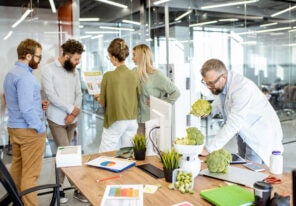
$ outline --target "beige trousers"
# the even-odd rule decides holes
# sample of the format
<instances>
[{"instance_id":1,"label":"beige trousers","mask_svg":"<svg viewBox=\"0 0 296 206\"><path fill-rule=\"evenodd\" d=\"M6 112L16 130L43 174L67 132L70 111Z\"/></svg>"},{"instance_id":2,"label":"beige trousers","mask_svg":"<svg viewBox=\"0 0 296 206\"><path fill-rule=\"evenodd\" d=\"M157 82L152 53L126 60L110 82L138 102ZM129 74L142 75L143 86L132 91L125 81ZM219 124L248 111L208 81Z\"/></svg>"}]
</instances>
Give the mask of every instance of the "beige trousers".
<instances>
[{"instance_id":1,"label":"beige trousers","mask_svg":"<svg viewBox=\"0 0 296 206\"><path fill-rule=\"evenodd\" d=\"M11 175L19 191L22 191L37 185L38 180L41 171L46 139L46 133L38 134L36 130L32 129L8 128L8 132L10 137L10 141L12 146L12 162L10 170ZM25 206L38 206L38 202L37 193L36 192L25 195L22 199Z\"/></svg>"},{"instance_id":2,"label":"beige trousers","mask_svg":"<svg viewBox=\"0 0 296 206\"><path fill-rule=\"evenodd\" d=\"M74 134L75 129L77 126L77 122L69 125L68 126L64 125L59 125L49 120L48 119L48 124L56 146L56 147L63 146L68 146L71 144ZM58 169L59 173L59 183L62 184L63 184L65 176L63 172L62 173L60 169ZM70 184L72 184L71 181Z\"/></svg>"}]
</instances>

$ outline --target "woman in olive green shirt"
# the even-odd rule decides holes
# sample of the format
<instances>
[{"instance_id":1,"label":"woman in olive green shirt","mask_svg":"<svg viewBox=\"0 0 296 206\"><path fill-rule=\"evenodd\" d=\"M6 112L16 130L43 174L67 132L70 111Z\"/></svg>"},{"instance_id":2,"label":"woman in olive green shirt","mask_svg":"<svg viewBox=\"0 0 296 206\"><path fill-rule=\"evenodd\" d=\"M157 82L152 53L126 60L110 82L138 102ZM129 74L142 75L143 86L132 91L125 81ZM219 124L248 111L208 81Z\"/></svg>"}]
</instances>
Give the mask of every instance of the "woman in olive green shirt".
<instances>
[{"instance_id":1,"label":"woman in olive green shirt","mask_svg":"<svg viewBox=\"0 0 296 206\"><path fill-rule=\"evenodd\" d=\"M140 134L145 134L145 122L150 119L150 95L161 99L173 104L177 99L180 95L179 89L175 85L173 82L160 71L153 67L152 53L151 50L148 46L144 44L140 44L133 48L133 60L137 68L135 68L139 78L141 91L139 97L139 103L138 110L139 112L138 117L138 121L139 125L138 132Z\"/></svg>"},{"instance_id":2,"label":"woman in olive green shirt","mask_svg":"<svg viewBox=\"0 0 296 206\"><path fill-rule=\"evenodd\" d=\"M137 118L137 111L138 103L137 99L138 93L138 79L136 74L125 65L125 60L129 53L128 47L123 39L117 38L109 44L108 51L110 60L116 68L114 71L106 72L103 77L101 84L101 92L99 96L97 95L94 96L101 105L105 108L104 121L104 125L101 143L99 148L99 152L103 152L117 150L122 147L132 146L132 139L136 134L138 126L136 118Z\"/></svg>"}]
</instances>

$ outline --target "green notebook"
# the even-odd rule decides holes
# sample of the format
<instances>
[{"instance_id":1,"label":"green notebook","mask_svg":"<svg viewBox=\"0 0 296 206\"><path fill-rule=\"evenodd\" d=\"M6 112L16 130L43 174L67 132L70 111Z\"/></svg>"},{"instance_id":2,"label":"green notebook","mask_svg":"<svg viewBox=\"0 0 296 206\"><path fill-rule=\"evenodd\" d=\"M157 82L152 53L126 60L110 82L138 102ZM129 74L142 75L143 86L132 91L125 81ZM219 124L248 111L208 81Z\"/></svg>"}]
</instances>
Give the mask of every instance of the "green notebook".
<instances>
[{"instance_id":1,"label":"green notebook","mask_svg":"<svg viewBox=\"0 0 296 206\"><path fill-rule=\"evenodd\" d=\"M237 185L231 185L227 186L224 186L212 189L206 190L201 191L200 193L201 197L205 199L216 206L234 206L247 205L251 205L254 201L254 194L251 192Z\"/></svg>"}]
</instances>

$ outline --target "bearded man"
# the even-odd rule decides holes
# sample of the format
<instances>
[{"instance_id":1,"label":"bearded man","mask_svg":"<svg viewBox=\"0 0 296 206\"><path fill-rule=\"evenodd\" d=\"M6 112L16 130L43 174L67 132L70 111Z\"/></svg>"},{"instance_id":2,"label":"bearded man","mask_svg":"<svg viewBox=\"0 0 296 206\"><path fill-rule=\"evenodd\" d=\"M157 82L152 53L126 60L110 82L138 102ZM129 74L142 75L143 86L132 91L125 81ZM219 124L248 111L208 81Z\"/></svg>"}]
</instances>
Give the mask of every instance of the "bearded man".
<instances>
[{"instance_id":1,"label":"bearded man","mask_svg":"<svg viewBox=\"0 0 296 206\"><path fill-rule=\"evenodd\" d=\"M12 163L10 168L10 172L13 179L19 192L37 185L37 182L41 172L43 155L45 147L46 134L45 131L45 125L43 122L43 110L47 109L49 105L49 101L41 101L40 85L38 81L32 73L33 70L37 69L42 57L42 47L40 43L32 39L25 39L18 45L17 50L18 60L13 67L7 74L3 84L8 112L8 124L7 124L10 141L12 145ZM25 195L22 199L25 206L38 206L37 192Z\"/></svg>"},{"instance_id":2,"label":"bearded man","mask_svg":"<svg viewBox=\"0 0 296 206\"><path fill-rule=\"evenodd\" d=\"M248 160L269 166L269 158L273 150L274 151L283 151L283 147L282 142L283 134L280 122L278 116L266 97L254 82L243 76L227 69L223 62L217 59L208 59L203 65L201 69L202 81L215 96L215 98L212 104L212 116L218 113L222 113L225 121L225 123L215 136L206 146L201 154L205 156L211 152L222 148L228 141L234 137L237 137L238 154Z\"/></svg>"},{"instance_id":3,"label":"bearded man","mask_svg":"<svg viewBox=\"0 0 296 206\"><path fill-rule=\"evenodd\" d=\"M55 143L57 147L62 146L68 146L71 144L77 124L77 118L80 113L80 111L82 100L82 96L80 78L78 71L76 70L76 66L80 63L81 55L84 50L83 45L78 41L73 39L69 39L61 46L62 50L62 55L55 61L47 65L41 69L42 83L46 98L52 103L46 114L49 127ZM87 202L87 201L78 190L75 190L74 195L75 198L83 202ZM61 203L65 203L68 201L63 190L60 191L61 198ZM59 169L59 180L61 185L63 184L65 176Z\"/></svg>"}]
</instances>

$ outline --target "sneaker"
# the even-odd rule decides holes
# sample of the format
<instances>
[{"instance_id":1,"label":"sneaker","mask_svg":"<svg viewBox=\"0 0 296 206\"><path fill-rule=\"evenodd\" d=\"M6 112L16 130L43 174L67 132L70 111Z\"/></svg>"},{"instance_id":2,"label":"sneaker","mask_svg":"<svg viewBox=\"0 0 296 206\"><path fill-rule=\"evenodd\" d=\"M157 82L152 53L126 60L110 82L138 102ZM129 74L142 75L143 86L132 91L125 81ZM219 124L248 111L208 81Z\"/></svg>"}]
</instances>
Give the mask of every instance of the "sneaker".
<instances>
[{"instance_id":1,"label":"sneaker","mask_svg":"<svg viewBox=\"0 0 296 206\"><path fill-rule=\"evenodd\" d=\"M88 203L89 202L85 197L79 190L75 190L74 193L73 197L78 200L84 203Z\"/></svg>"},{"instance_id":2,"label":"sneaker","mask_svg":"<svg viewBox=\"0 0 296 206\"><path fill-rule=\"evenodd\" d=\"M60 203L63 204L67 203L68 202L68 198L65 197L65 195L64 191L60 191Z\"/></svg>"}]
</instances>

